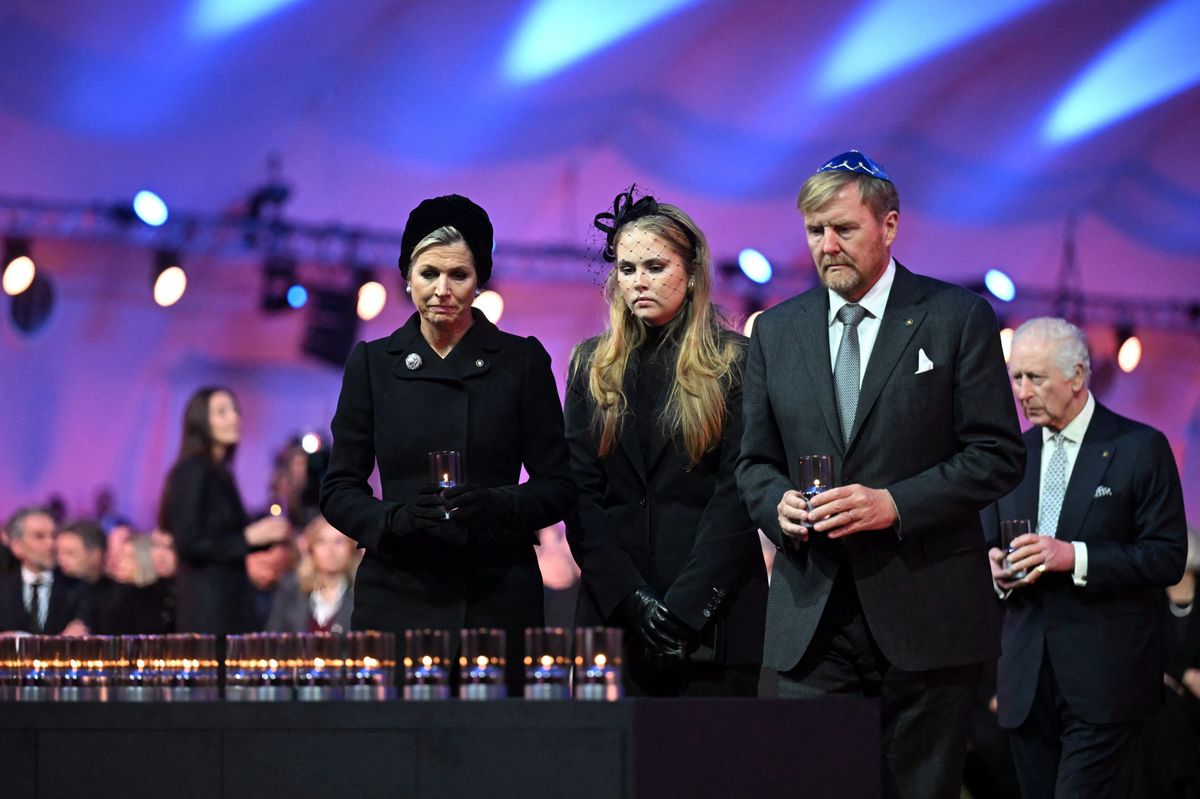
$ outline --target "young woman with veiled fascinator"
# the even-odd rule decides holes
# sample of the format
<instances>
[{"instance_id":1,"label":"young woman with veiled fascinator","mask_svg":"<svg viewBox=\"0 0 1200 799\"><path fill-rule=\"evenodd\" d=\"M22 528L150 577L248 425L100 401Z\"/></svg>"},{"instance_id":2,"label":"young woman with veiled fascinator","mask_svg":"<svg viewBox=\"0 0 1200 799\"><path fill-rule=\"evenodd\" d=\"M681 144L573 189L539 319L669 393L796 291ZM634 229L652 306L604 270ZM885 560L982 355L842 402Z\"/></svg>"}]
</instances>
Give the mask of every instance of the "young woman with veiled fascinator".
<instances>
[{"instance_id":1,"label":"young woman with veiled fascinator","mask_svg":"<svg viewBox=\"0 0 1200 799\"><path fill-rule=\"evenodd\" d=\"M682 210L645 195L635 201L632 189L617 196L612 212L597 214L594 225L606 235L605 260L613 264L603 286L610 319L605 333L578 344L572 358L565 413L573 473L581 494L578 513L568 522L569 543L583 573L577 623L622 626L626 631L626 688L631 695L674 696L755 695L761 655L766 592L765 568L756 531L739 498L733 473L742 431L741 380L746 338L722 328L711 302L712 264L705 236Z\"/></svg>"}]
</instances>

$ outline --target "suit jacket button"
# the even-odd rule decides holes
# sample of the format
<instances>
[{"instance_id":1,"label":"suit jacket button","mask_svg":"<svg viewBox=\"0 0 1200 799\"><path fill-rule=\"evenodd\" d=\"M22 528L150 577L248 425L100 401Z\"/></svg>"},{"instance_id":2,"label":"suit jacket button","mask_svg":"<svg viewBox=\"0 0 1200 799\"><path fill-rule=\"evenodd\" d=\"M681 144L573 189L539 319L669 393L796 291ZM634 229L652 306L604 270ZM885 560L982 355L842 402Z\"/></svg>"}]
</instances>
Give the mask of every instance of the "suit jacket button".
<instances>
[{"instance_id":1,"label":"suit jacket button","mask_svg":"<svg viewBox=\"0 0 1200 799\"><path fill-rule=\"evenodd\" d=\"M705 608L702 613L702 615L706 618L711 618L712 614L712 610Z\"/></svg>"},{"instance_id":2,"label":"suit jacket button","mask_svg":"<svg viewBox=\"0 0 1200 799\"><path fill-rule=\"evenodd\" d=\"M639 505L644 508L647 504L647 497L643 497L639 499Z\"/></svg>"}]
</instances>

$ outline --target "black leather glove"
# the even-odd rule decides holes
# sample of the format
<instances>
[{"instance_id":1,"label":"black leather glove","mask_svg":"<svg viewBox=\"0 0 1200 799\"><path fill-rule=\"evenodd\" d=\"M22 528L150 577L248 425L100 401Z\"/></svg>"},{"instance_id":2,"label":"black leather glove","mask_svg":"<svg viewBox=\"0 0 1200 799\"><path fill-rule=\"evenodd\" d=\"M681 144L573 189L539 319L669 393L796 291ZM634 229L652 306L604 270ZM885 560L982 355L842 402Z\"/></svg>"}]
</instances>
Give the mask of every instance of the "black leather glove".
<instances>
[{"instance_id":1,"label":"black leather glove","mask_svg":"<svg viewBox=\"0 0 1200 799\"><path fill-rule=\"evenodd\" d=\"M681 657L687 653L689 628L666 607L649 586L643 586L632 592L622 603L623 610L631 626L631 630L635 631L662 655Z\"/></svg>"},{"instance_id":2,"label":"black leather glove","mask_svg":"<svg viewBox=\"0 0 1200 799\"><path fill-rule=\"evenodd\" d=\"M432 529L437 523L446 521L446 507L439 489L433 485L422 489L415 498L400 509L393 521L393 531L402 535L409 532Z\"/></svg>"},{"instance_id":3,"label":"black leather glove","mask_svg":"<svg viewBox=\"0 0 1200 799\"><path fill-rule=\"evenodd\" d=\"M444 490L442 495L449 514L449 520L457 524L469 526L480 526L486 523L493 506L492 490L477 484L463 484Z\"/></svg>"}]
</instances>

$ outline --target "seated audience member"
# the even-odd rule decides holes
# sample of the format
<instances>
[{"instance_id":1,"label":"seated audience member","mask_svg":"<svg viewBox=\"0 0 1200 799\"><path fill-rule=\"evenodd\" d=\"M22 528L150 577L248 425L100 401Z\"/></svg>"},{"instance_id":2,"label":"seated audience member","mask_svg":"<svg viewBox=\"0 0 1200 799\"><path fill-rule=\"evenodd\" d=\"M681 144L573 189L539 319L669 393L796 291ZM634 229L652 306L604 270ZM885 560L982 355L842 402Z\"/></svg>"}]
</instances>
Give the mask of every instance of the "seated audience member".
<instances>
[{"instance_id":1,"label":"seated audience member","mask_svg":"<svg viewBox=\"0 0 1200 799\"><path fill-rule=\"evenodd\" d=\"M19 569L0 577L0 632L21 632L52 635L81 635L89 632L83 619L87 617L87 585L55 569L54 540L57 525L47 509L28 507L17 511L5 525L5 540L19 564Z\"/></svg>"},{"instance_id":2,"label":"seated audience member","mask_svg":"<svg viewBox=\"0 0 1200 799\"><path fill-rule=\"evenodd\" d=\"M352 581L359 561L355 542L338 531L319 515L307 525L302 536L302 555L297 571L284 577L275 595L266 629L272 632L349 632L353 602Z\"/></svg>"},{"instance_id":3,"label":"seated audience member","mask_svg":"<svg viewBox=\"0 0 1200 799\"><path fill-rule=\"evenodd\" d=\"M245 568L252 590L253 610L256 630L262 630L271 614L274 598L283 578L295 569L298 559L298 555L295 544L289 539L274 544L265 549L249 553L245 558Z\"/></svg>"},{"instance_id":4,"label":"seated audience member","mask_svg":"<svg viewBox=\"0 0 1200 799\"><path fill-rule=\"evenodd\" d=\"M121 542L114 566L116 570L116 583L99 610L97 632L110 635L125 634L165 634L175 631L175 556L170 535L155 530L152 534L137 534L128 536Z\"/></svg>"},{"instance_id":5,"label":"seated audience member","mask_svg":"<svg viewBox=\"0 0 1200 799\"><path fill-rule=\"evenodd\" d=\"M55 551L58 568L65 574L83 582L89 587L88 604L94 615L103 607L115 583L105 572L107 538L101 525L91 520L77 520L59 530L55 537ZM95 629L97 618L93 617L85 620L90 628Z\"/></svg>"},{"instance_id":6,"label":"seated audience member","mask_svg":"<svg viewBox=\"0 0 1200 799\"><path fill-rule=\"evenodd\" d=\"M107 576L115 581L119 581L116 575L120 568L118 562L123 542L135 533L128 523L121 523L114 526L108 533L105 559L104 564L104 571Z\"/></svg>"}]
</instances>

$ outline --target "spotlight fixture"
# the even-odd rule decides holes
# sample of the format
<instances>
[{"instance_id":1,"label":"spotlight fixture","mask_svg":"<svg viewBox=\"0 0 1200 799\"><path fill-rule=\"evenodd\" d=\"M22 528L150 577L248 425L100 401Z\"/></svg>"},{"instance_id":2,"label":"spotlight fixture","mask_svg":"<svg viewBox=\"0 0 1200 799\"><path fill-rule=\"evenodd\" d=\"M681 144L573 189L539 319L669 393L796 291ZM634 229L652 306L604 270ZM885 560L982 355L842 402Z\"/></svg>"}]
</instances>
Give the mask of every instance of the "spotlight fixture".
<instances>
[{"instance_id":1,"label":"spotlight fixture","mask_svg":"<svg viewBox=\"0 0 1200 799\"><path fill-rule=\"evenodd\" d=\"M479 308L488 320L494 324L498 323L502 316L504 311L504 300L501 294L497 291L489 289L479 294L472 303L474 307Z\"/></svg>"},{"instance_id":2,"label":"spotlight fixture","mask_svg":"<svg viewBox=\"0 0 1200 799\"><path fill-rule=\"evenodd\" d=\"M357 288L357 312L358 318L364 321L369 321L379 316L386 304L387 296L386 288L376 280L372 271L367 269L358 269L355 273Z\"/></svg>"},{"instance_id":3,"label":"spotlight fixture","mask_svg":"<svg viewBox=\"0 0 1200 799\"><path fill-rule=\"evenodd\" d=\"M53 283L46 274L35 276L26 290L12 298L10 308L10 315L16 328L26 335L35 334L45 323L52 312L55 297Z\"/></svg>"},{"instance_id":4,"label":"spotlight fixture","mask_svg":"<svg viewBox=\"0 0 1200 799\"><path fill-rule=\"evenodd\" d=\"M294 256L285 252L270 253L265 259L262 266L263 274L261 301L261 309L267 312L277 312L302 306L308 297L306 291L302 300L299 296L303 289L296 281L297 262ZM301 300L297 306L292 304L293 299ZM292 288L298 288L301 290L293 293Z\"/></svg>"},{"instance_id":5,"label":"spotlight fixture","mask_svg":"<svg viewBox=\"0 0 1200 799\"><path fill-rule=\"evenodd\" d=\"M151 226L156 227L163 225L169 217L168 207L161 197L149 190L141 190L135 194L132 203L133 214L144 223Z\"/></svg>"},{"instance_id":6,"label":"spotlight fixture","mask_svg":"<svg viewBox=\"0 0 1200 799\"><path fill-rule=\"evenodd\" d=\"M738 254L738 266L743 275L754 283L761 285L768 283L772 279L773 270L769 260L760 252L752 248L745 248Z\"/></svg>"},{"instance_id":7,"label":"spotlight fixture","mask_svg":"<svg viewBox=\"0 0 1200 799\"><path fill-rule=\"evenodd\" d=\"M4 239L2 287L5 293L11 296L17 296L29 289L36 276L36 266L30 254L30 246L28 240L15 238Z\"/></svg>"},{"instance_id":8,"label":"spotlight fixture","mask_svg":"<svg viewBox=\"0 0 1200 799\"><path fill-rule=\"evenodd\" d=\"M1117 328L1116 335L1118 343L1117 363L1123 372L1130 373L1136 369L1139 364L1143 354L1143 348L1140 340L1130 325L1122 325Z\"/></svg>"},{"instance_id":9,"label":"spotlight fixture","mask_svg":"<svg viewBox=\"0 0 1200 799\"><path fill-rule=\"evenodd\" d=\"M1016 296L1015 282L1002 270L994 268L987 270L984 279L984 285L993 296L1004 302L1011 302Z\"/></svg>"},{"instance_id":10,"label":"spotlight fixture","mask_svg":"<svg viewBox=\"0 0 1200 799\"><path fill-rule=\"evenodd\" d=\"M159 250L154 253L153 286L153 296L156 303L161 307L170 307L177 303L186 291L187 283L186 273L182 268L177 253L165 250Z\"/></svg>"}]
</instances>

